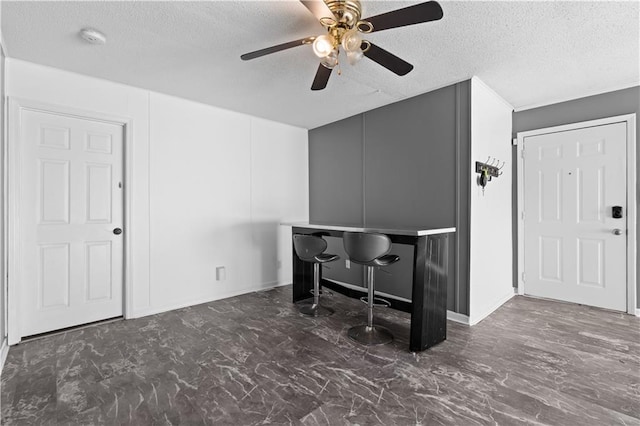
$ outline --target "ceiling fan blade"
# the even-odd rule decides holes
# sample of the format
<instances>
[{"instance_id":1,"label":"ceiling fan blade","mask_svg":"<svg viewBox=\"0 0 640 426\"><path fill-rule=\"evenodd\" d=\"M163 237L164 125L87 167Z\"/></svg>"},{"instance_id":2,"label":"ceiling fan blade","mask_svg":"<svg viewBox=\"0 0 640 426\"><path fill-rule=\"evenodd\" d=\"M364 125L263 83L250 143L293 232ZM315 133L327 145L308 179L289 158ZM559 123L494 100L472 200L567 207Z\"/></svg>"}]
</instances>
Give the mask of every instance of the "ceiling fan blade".
<instances>
[{"instance_id":1,"label":"ceiling fan blade","mask_svg":"<svg viewBox=\"0 0 640 426\"><path fill-rule=\"evenodd\" d=\"M314 79L311 89L315 91L324 89L327 85L330 76L332 72L332 69L328 68L321 64L320 64Z\"/></svg>"},{"instance_id":2,"label":"ceiling fan blade","mask_svg":"<svg viewBox=\"0 0 640 426\"><path fill-rule=\"evenodd\" d=\"M299 46L312 43L315 37L308 37L306 38L297 40L273 46L263 49L241 55L241 60L249 60L280 51Z\"/></svg>"},{"instance_id":3,"label":"ceiling fan blade","mask_svg":"<svg viewBox=\"0 0 640 426\"><path fill-rule=\"evenodd\" d=\"M389 12L371 17L365 20L372 24L373 28L373 32L405 26L427 22L442 19L443 13L441 6L435 1L430 1Z\"/></svg>"},{"instance_id":4,"label":"ceiling fan blade","mask_svg":"<svg viewBox=\"0 0 640 426\"><path fill-rule=\"evenodd\" d=\"M365 56L398 75L403 76L409 73L413 69L413 65L412 65L387 51L373 44L370 44L369 49L364 52Z\"/></svg>"},{"instance_id":5,"label":"ceiling fan blade","mask_svg":"<svg viewBox=\"0 0 640 426\"><path fill-rule=\"evenodd\" d=\"M323 0L300 0L301 3L319 20L324 17L331 18L335 20L335 16L334 15L326 4Z\"/></svg>"}]
</instances>

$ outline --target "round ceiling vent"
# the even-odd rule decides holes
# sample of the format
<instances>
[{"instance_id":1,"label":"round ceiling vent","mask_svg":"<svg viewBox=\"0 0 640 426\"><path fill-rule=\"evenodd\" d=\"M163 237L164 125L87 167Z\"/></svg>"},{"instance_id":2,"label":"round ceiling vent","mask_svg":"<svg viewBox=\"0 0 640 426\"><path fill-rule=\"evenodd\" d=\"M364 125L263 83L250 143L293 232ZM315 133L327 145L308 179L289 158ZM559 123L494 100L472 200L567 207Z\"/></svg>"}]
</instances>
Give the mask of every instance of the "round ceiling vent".
<instances>
[{"instance_id":1,"label":"round ceiling vent","mask_svg":"<svg viewBox=\"0 0 640 426\"><path fill-rule=\"evenodd\" d=\"M104 34L97 30L89 28L85 28L80 31L80 36L86 41L92 44L97 44L102 45L106 43L106 37Z\"/></svg>"}]
</instances>

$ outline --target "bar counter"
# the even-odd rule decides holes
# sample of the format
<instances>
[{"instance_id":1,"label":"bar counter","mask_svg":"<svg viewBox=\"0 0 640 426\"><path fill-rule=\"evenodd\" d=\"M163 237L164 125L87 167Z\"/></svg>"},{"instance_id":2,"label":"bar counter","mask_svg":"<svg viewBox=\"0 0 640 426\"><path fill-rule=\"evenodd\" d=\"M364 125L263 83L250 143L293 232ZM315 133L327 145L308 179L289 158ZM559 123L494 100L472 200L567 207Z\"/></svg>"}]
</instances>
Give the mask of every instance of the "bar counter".
<instances>
[{"instance_id":1,"label":"bar counter","mask_svg":"<svg viewBox=\"0 0 640 426\"><path fill-rule=\"evenodd\" d=\"M446 339L447 296L448 266L448 237L455 232L455 228L439 228L435 229L423 228L391 229L384 227L363 227L339 225L315 224L296 222L281 224L292 227L292 234L314 234L342 238L343 232L375 232L388 235L393 243L404 244L413 246L414 254L411 303L392 307L411 313L410 350L415 352L424 350ZM293 303L309 298L313 283L313 264L301 261L297 256L294 249L292 254L293 266ZM360 297L345 287L325 280L320 275L321 285L351 297Z\"/></svg>"}]
</instances>

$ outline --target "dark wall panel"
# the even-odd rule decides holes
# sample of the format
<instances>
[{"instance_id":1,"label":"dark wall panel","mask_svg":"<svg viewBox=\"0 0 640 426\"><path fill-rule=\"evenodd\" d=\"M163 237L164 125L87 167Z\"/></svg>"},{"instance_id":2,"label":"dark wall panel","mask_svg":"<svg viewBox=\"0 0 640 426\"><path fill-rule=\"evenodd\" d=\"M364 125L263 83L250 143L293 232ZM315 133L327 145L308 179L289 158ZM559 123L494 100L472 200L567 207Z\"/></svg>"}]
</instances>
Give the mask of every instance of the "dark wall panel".
<instances>
[{"instance_id":1,"label":"dark wall panel","mask_svg":"<svg viewBox=\"0 0 640 426\"><path fill-rule=\"evenodd\" d=\"M470 310L469 305L470 263L470 209L472 164L471 155L471 80L456 84L456 174L457 178L456 211L456 232L453 243L449 244L450 256L450 267L454 268L456 286L453 288L449 282L448 295L448 305L450 310L468 315ZM450 253L455 250L455 254Z\"/></svg>"},{"instance_id":2,"label":"dark wall panel","mask_svg":"<svg viewBox=\"0 0 640 426\"><path fill-rule=\"evenodd\" d=\"M451 86L365 113L365 153L365 224L369 226L404 227L421 227L438 228L455 226L455 187L456 183L455 168L456 103L455 86Z\"/></svg>"},{"instance_id":3,"label":"dark wall panel","mask_svg":"<svg viewBox=\"0 0 640 426\"><path fill-rule=\"evenodd\" d=\"M363 143L362 130L362 115L358 115L309 131L309 218L311 223L322 224L363 226L363 195L362 166L363 162L362 147Z\"/></svg>"}]
</instances>

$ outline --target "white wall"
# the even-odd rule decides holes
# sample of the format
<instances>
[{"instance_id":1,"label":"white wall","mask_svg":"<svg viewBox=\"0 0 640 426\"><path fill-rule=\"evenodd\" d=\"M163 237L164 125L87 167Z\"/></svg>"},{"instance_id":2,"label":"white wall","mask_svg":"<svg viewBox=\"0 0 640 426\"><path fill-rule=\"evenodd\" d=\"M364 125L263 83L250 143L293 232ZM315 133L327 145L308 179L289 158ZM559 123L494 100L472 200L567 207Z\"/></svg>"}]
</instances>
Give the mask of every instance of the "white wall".
<instances>
[{"instance_id":1,"label":"white wall","mask_svg":"<svg viewBox=\"0 0 640 426\"><path fill-rule=\"evenodd\" d=\"M514 295L512 271L512 233L511 152L512 107L475 76L471 82L471 145L472 173L470 209L470 304L469 320L470 324L477 323ZM475 161L485 162L489 156L506 162L500 177L492 179L486 186L483 195L482 188L476 184Z\"/></svg>"},{"instance_id":2,"label":"white wall","mask_svg":"<svg viewBox=\"0 0 640 426\"><path fill-rule=\"evenodd\" d=\"M152 93L150 100L151 122L151 258L152 306L160 309L176 305L186 305L291 282L291 238L279 239L287 231L278 225L286 217L307 219L307 156L306 131L163 95ZM216 267L225 267L225 281L216 281ZM278 277L278 261L288 273Z\"/></svg>"},{"instance_id":3,"label":"white wall","mask_svg":"<svg viewBox=\"0 0 640 426\"><path fill-rule=\"evenodd\" d=\"M4 40L2 34L1 22L2 12L2 4L0 1L0 166L0 188L4 188L4 156L6 119L5 114L5 76L4 67L5 61ZM5 257L5 249L3 242L0 246L0 274L0 374L8 352L8 347L6 339L6 318L7 308L6 304ZM0 200L0 241L4 242L5 218L4 211L4 199Z\"/></svg>"},{"instance_id":4,"label":"white wall","mask_svg":"<svg viewBox=\"0 0 640 426\"><path fill-rule=\"evenodd\" d=\"M287 284L292 282L292 256L291 227L277 226L284 219L292 221L307 221L309 214L308 152L307 131L294 127L284 126L267 120L251 119L251 216L253 225L252 234L253 259L251 264L254 268L252 281L263 285L278 284ZM277 251L266 251L262 249L268 242L277 240ZM306 142L300 144L301 139Z\"/></svg>"},{"instance_id":5,"label":"white wall","mask_svg":"<svg viewBox=\"0 0 640 426\"><path fill-rule=\"evenodd\" d=\"M291 245L286 229L277 225L282 220L308 220L307 131L289 126L128 86L13 59L7 59L7 96L94 112L131 118L133 125L133 173L127 183L133 194L130 236L133 247L131 271L133 287L131 316L135 317L291 282ZM226 266L226 281L215 282L215 266Z\"/></svg>"}]
</instances>

